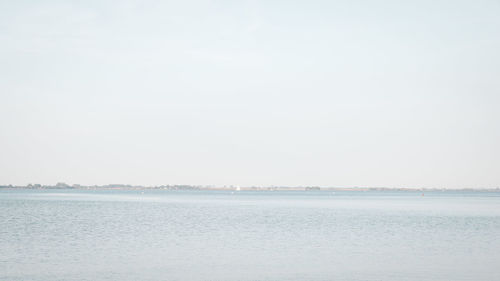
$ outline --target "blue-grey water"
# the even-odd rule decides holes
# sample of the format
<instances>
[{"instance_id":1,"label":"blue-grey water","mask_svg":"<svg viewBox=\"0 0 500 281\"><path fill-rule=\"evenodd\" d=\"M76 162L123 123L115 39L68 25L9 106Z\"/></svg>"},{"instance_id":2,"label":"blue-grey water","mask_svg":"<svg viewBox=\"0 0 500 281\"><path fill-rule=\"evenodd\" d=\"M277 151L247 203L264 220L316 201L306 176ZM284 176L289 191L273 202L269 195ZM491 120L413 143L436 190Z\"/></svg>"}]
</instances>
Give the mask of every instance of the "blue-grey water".
<instances>
[{"instance_id":1,"label":"blue-grey water","mask_svg":"<svg viewBox=\"0 0 500 281\"><path fill-rule=\"evenodd\" d=\"M238 280L476 280L500 280L500 198L498 193L432 192L424 194L409 192L301 192L148 191L19 190L5 189L0 191L0 280Z\"/></svg>"}]
</instances>

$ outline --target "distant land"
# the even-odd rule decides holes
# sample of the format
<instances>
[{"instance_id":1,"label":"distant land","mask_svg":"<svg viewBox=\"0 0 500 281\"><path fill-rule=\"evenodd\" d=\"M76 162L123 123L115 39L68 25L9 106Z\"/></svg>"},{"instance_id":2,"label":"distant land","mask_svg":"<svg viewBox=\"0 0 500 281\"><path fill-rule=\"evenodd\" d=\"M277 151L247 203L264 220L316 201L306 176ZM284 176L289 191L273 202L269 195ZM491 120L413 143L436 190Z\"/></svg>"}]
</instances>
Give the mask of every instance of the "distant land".
<instances>
[{"instance_id":1,"label":"distant land","mask_svg":"<svg viewBox=\"0 0 500 281\"><path fill-rule=\"evenodd\" d=\"M122 184L92 185L68 184L61 182L52 185L30 184L25 186L11 185L0 185L0 189L4 188L7 189L66 189L105 190L203 190L254 191L396 191L417 192L435 191L439 192L460 191L464 192L468 191L479 192L500 192L500 187L494 188L465 188L459 189L437 188L403 188L381 187L331 187L309 186L254 186L242 187L234 185L224 186L216 186L208 185L204 186L200 185L169 185L149 186Z\"/></svg>"}]
</instances>

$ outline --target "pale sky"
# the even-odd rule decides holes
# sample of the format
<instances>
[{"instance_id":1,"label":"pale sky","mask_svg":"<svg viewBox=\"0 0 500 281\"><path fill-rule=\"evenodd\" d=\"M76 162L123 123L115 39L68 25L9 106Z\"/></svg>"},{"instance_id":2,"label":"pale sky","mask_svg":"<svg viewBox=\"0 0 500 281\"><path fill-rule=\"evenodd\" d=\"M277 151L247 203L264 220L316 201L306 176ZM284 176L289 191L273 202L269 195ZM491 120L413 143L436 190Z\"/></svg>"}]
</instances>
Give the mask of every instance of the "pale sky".
<instances>
[{"instance_id":1,"label":"pale sky","mask_svg":"<svg viewBox=\"0 0 500 281\"><path fill-rule=\"evenodd\" d=\"M116 183L151 185L169 184L238 185L437 187L439 188L500 187L500 1L107 1L0 1L0 184L57 183L101 184Z\"/></svg>"}]
</instances>

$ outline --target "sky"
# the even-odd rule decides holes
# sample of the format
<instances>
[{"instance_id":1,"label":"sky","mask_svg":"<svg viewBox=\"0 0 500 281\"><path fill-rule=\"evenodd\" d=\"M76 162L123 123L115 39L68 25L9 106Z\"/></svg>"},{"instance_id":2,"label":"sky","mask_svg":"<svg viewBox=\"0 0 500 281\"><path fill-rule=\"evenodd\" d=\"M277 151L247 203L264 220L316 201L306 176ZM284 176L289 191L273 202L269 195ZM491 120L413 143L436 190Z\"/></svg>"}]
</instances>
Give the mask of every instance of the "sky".
<instances>
[{"instance_id":1,"label":"sky","mask_svg":"<svg viewBox=\"0 0 500 281\"><path fill-rule=\"evenodd\" d=\"M286 186L487 188L500 187L500 1L346 1L52 1L0 0L0 184L24 185L29 183L52 184L60 182L94 185L116 183L150 185L174 184L262 186Z\"/></svg>"}]
</instances>

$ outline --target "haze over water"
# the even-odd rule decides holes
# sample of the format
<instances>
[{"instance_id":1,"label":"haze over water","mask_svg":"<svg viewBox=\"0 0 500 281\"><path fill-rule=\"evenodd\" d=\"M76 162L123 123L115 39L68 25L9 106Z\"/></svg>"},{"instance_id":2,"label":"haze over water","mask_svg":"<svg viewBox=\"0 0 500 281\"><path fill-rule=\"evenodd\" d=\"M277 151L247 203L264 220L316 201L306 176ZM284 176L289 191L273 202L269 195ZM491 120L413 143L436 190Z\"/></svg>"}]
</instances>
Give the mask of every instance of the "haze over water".
<instances>
[{"instance_id":1,"label":"haze over water","mask_svg":"<svg viewBox=\"0 0 500 281\"><path fill-rule=\"evenodd\" d=\"M500 193L486 193L500 188L500 1L432 0L411 1L317 0L308 1L214 0L168 1L146 0L45 0L0 1L0 281L106 280L315 281L485 281L500 280ZM390 189L445 190L449 192L401 192L181 191L83 190L91 186L111 187L115 182L122 186L287 187L386 187ZM464 189L484 192L450 192Z\"/></svg>"},{"instance_id":2,"label":"haze over water","mask_svg":"<svg viewBox=\"0 0 500 281\"><path fill-rule=\"evenodd\" d=\"M29 280L38 281L61 280L396 280L500 280L500 244L500 198L498 193L431 192L424 195L414 192L330 192L324 191L304 192L156 191L95 191L73 190L21 190L5 189L0 191L0 280Z\"/></svg>"}]
</instances>

